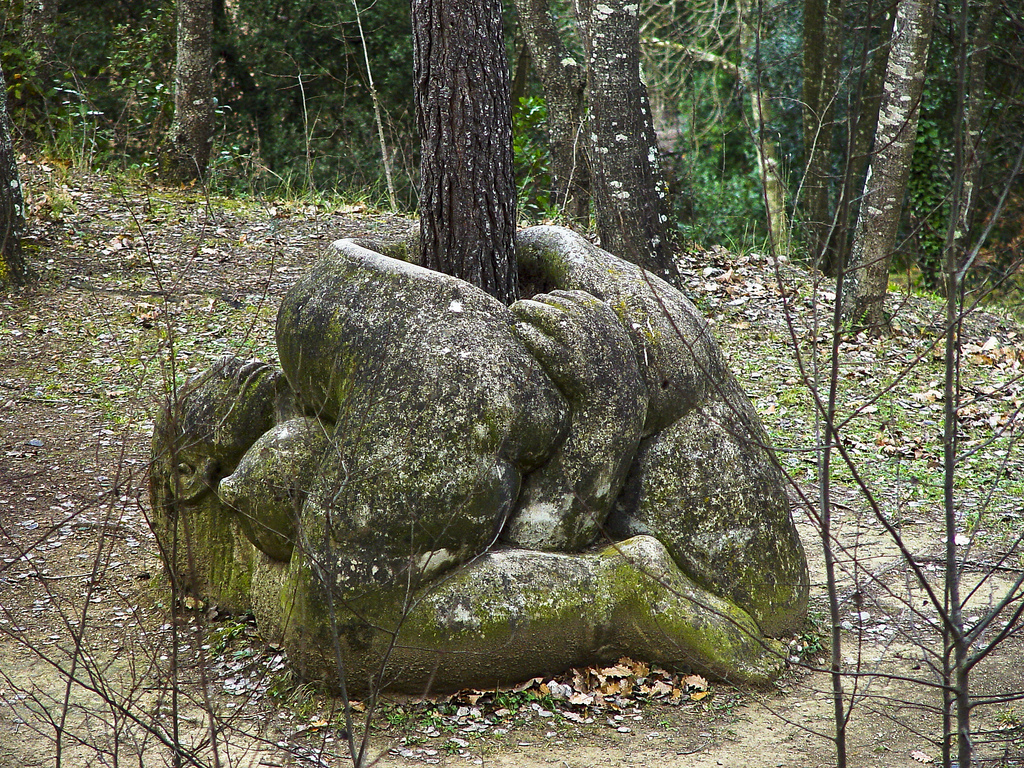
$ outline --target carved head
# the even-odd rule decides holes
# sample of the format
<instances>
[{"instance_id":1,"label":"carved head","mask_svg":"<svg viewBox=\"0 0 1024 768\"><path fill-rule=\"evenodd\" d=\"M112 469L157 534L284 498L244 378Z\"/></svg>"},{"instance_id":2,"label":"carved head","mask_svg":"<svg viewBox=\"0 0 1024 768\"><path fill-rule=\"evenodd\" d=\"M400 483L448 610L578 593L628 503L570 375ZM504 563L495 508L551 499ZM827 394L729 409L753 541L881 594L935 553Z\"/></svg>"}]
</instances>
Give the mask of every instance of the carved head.
<instances>
[{"instance_id":1,"label":"carved head","mask_svg":"<svg viewBox=\"0 0 1024 768\"><path fill-rule=\"evenodd\" d=\"M169 496L164 502L173 506L194 504L213 488L220 479L232 473L245 452L260 436L274 425L278 408L279 390L286 386L280 373L264 363L227 356L220 359L209 369L186 384L179 392L176 401L165 406L156 419L153 442L154 474L158 475Z\"/></svg>"}]
</instances>

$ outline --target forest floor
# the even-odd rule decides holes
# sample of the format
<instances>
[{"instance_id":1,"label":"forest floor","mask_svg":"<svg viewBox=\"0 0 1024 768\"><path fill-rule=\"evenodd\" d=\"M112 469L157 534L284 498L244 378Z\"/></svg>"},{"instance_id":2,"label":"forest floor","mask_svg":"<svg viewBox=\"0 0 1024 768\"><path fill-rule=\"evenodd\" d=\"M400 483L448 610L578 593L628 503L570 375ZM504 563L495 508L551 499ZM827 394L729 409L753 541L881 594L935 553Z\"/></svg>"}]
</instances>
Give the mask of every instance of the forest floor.
<instances>
[{"instance_id":1,"label":"forest floor","mask_svg":"<svg viewBox=\"0 0 1024 768\"><path fill-rule=\"evenodd\" d=\"M0 299L0 766L172 765L170 742L188 746L185 764L231 766L346 765L344 726L337 702L292 682L280 650L263 643L247 619L189 605L173 615L150 527L147 470L153 414L174 376L181 381L226 352L276 362L272 335L276 306L288 286L338 237L403 234L411 222L353 206L231 201L66 171L54 164L30 160L24 165L31 220L30 255L41 279L28 289ZM716 248L682 257L683 285L704 313L775 442L792 481L793 509L812 567L810 624L790 645L790 669L769 689L744 689L663 673L635 661L557 678L579 696L571 704L545 681L429 702L385 698L371 722L369 751L384 765L776 767L835 765L824 562L816 514L814 386L826 393L832 299L829 286L799 267ZM932 298L896 293L892 299L895 333L880 340L859 337L843 341L837 401L850 465L835 468L835 539L842 624L850 765L894 768L936 762L940 754L939 635L917 573L943 594L941 306ZM963 323L960 418L966 457L958 469L956 492L968 622L976 622L1023 573L1024 456L1019 445L1024 331L1006 314L975 311ZM1024 767L1024 705L999 695L1024 690L1024 642L1019 624L973 671L974 695L994 700L973 710L977 753L984 765ZM909 563L882 522L902 541Z\"/></svg>"}]
</instances>

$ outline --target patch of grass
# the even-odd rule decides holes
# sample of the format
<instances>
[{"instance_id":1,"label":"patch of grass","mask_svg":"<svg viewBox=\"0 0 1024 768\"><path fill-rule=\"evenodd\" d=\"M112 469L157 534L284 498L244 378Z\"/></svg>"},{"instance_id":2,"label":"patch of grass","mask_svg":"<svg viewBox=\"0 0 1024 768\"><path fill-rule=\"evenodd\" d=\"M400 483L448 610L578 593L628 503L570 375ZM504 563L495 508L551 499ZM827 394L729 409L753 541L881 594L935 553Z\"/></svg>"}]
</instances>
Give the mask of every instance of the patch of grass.
<instances>
[{"instance_id":1,"label":"patch of grass","mask_svg":"<svg viewBox=\"0 0 1024 768\"><path fill-rule=\"evenodd\" d=\"M292 673L286 671L276 676L267 690L267 696L278 705L286 708L300 718L307 719L319 711L321 707L321 694L313 684L298 682Z\"/></svg>"},{"instance_id":2,"label":"patch of grass","mask_svg":"<svg viewBox=\"0 0 1024 768\"><path fill-rule=\"evenodd\" d=\"M237 639L244 638L252 632L254 625L254 620L251 615L232 617L222 623L211 631L209 636L210 652L213 656L223 656Z\"/></svg>"},{"instance_id":3,"label":"patch of grass","mask_svg":"<svg viewBox=\"0 0 1024 768\"><path fill-rule=\"evenodd\" d=\"M804 629L797 639L797 644L794 649L801 659L809 661L827 651L829 634L827 618L821 613L811 611L808 615Z\"/></svg>"},{"instance_id":4,"label":"patch of grass","mask_svg":"<svg viewBox=\"0 0 1024 768\"><path fill-rule=\"evenodd\" d=\"M443 733L451 733L455 731L455 727L447 718L454 714L455 709L452 705L446 704L436 704L425 709L421 714L417 722L418 728L426 730L435 729Z\"/></svg>"},{"instance_id":5,"label":"patch of grass","mask_svg":"<svg viewBox=\"0 0 1024 768\"><path fill-rule=\"evenodd\" d=\"M1010 706L997 712L996 717L996 721L1001 727L1009 729L1021 727L1022 721L1016 710Z\"/></svg>"},{"instance_id":6,"label":"patch of grass","mask_svg":"<svg viewBox=\"0 0 1024 768\"><path fill-rule=\"evenodd\" d=\"M517 713L527 700L524 694L511 691L500 691L495 694L494 701L494 706L495 710L506 709L513 715Z\"/></svg>"},{"instance_id":7,"label":"patch of grass","mask_svg":"<svg viewBox=\"0 0 1024 768\"><path fill-rule=\"evenodd\" d=\"M401 731L410 727L412 720L409 710L401 704L386 702L382 702L378 708L378 717L384 721L390 727Z\"/></svg>"}]
</instances>

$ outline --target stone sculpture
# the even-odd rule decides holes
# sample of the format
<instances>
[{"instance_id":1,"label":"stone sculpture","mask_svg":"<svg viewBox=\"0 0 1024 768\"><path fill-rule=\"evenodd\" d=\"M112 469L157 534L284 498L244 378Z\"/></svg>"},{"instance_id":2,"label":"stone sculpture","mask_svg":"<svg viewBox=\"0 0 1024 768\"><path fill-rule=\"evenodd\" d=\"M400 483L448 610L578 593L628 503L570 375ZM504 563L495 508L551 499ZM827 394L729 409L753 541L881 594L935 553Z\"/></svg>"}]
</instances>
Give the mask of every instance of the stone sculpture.
<instances>
[{"instance_id":1,"label":"stone sculpture","mask_svg":"<svg viewBox=\"0 0 1024 768\"><path fill-rule=\"evenodd\" d=\"M770 681L783 663L775 637L798 628L806 612L808 573L780 473L761 425L695 307L667 283L555 226L522 231L516 243L524 298L509 308L463 281L342 241L286 294L276 324L281 369L226 357L189 384L156 424L151 481L155 530L169 571L185 589L228 610L252 610L267 639L282 643L299 674L337 687L341 672L351 693L384 686L419 694L504 683L627 655L739 682Z\"/></svg>"}]
</instances>

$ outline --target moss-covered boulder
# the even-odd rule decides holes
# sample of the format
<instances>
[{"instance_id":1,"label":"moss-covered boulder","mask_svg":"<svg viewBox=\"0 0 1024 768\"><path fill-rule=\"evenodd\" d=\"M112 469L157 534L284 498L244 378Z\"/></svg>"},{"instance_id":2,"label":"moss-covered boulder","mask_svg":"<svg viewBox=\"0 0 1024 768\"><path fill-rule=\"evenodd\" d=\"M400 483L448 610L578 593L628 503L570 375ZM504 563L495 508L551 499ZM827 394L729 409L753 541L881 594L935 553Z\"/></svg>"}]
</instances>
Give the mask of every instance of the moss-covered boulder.
<instances>
[{"instance_id":1,"label":"moss-covered boulder","mask_svg":"<svg viewBox=\"0 0 1024 768\"><path fill-rule=\"evenodd\" d=\"M595 246L575 232L555 226L536 226L520 232L516 242L523 296L555 289L583 291L606 303L615 313L631 342L631 348L645 383L649 402L643 434L649 435L667 426L707 399L728 371L719 349L699 311L678 291L658 277Z\"/></svg>"},{"instance_id":2,"label":"moss-covered boulder","mask_svg":"<svg viewBox=\"0 0 1024 768\"><path fill-rule=\"evenodd\" d=\"M233 473L221 480L217 488L217 497L234 513L240 533L259 550L274 560L289 562L295 545L299 517L310 489L316 481L321 463L331 441L319 419L295 418L274 426L262 435L244 455Z\"/></svg>"},{"instance_id":3,"label":"moss-covered boulder","mask_svg":"<svg viewBox=\"0 0 1024 768\"><path fill-rule=\"evenodd\" d=\"M283 644L300 675L357 692L382 686L417 693L499 684L628 655L740 682L766 682L780 669L779 646L767 637L796 628L806 610L807 572L782 480L760 423L695 308L672 286L561 228L541 227L521 232L518 247L525 299L508 308L469 284L343 241L287 293L278 315L277 344L283 370L228 358L188 385L156 424L152 478L154 525L169 569L185 589L228 608L252 609L267 637Z\"/></svg>"},{"instance_id":4,"label":"moss-covered boulder","mask_svg":"<svg viewBox=\"0 0 1024 768\"><path fill-rule=\"evenodd\" d=\"M523 476L542 465L560 443L569 425L569 408L563 395L511 330L516 318L497 300L461 280L379 255L344 240L289 291L282 303L277 322L277 344L284 372L308 412L317 415L330 435L329 446L302 511L300 528L306 553L344 594L432 577L479 554L495 541L518 498Z\"/></svg>"},{"instance_id":5,"label":"moss-covered boulder","mask_svg":"<svg viewBox=\"0 0 1024 768\"><path fill-rule=\"evenodd\" d=\"M778 635L795 629L805 617L809 587L806 560L793 523L783 475L776 465L768 438L750 402L723 359L701 314L682 294L657 277L594 246L576 233L557 227L534 227L519 234L517 255L526 276L537 287L554 286L588 292L613 308L629 337L649 399L645 438L633 463L630 478L607 525L616 539L651 533L665 543L679 567L698 584L733 601L754 616L764 632Z\"/></svg>"},{"instance_id":6,"label":"moss-covered boulder","mask_svg":"<svg viewBox=\"0 0 1024 768\"><path fill-rule=\"evenodd\" d=\"M185 384L159 413L155 423L150 473L151 519L165 563L182 588L230 610L248 610L250 603L251 548L241 541L234 514L214 493L221 479L232 473L245 453L273 424L295 413L294 400L282 373L263 363L227 356Z\"/></svg>"},{"instance_id":7,"label":"moss-covered boulder","mask_svg":"<svg viewBox=\"0 0 1024 768\"><path fill-rule=\"evenodd\" d=\"M594 543L623 484L639 443L647 412L647 391L625 332L609 305L582 291L557 291L517 302L510 308L518 320L513 329L570 403L571 424L565 438L544 465L527 476L516 509L501 535L504 541L524 548L557 551L578 551Z\"/></svg>"},{"instance_id":8,"label":"moss-covered boulder","mask_svg":"<svg viewBox=\"0 0 1024 768\"><path fill-rule=\"evenodd\" d=\"M716 399L693 410L668 428L642 441L630 476L607 525L613 537L628 537L655 532L684 573L710 592L726 597L752 615L764 632L775 637L799 628L806 614L809 587L806 560L791 515L783 477L773 460L767 437L746 397L736 388L729 401Z\"/></svg>"},{"instance_id":9,"label":"moss-covered boulder","mask_svg":"<svg viewBox=\"0 0 1024 768\"><path fill-rule=\"evenodd\" d=\"M323 594L286 585L286 608L278 613L273 635L285 637L303 676L335 687L339 683L333 638L336 633L345 652L344 673L348 689L358 695L379 686L425 695L471 687L510 685L532 676L555 674L570 667L611 662L625 655L677 669L692 669L721 680L762 685L774 678L785 664L780 644L764 638L753 619L743 610L696 585L678 570L664 546L653 537L641 536L586 554L548 553L515 548L492 550L418 593L405 612L368 608L360 622L344 611L332 618L319 602Z\"/></svg>"}]
</instances>

